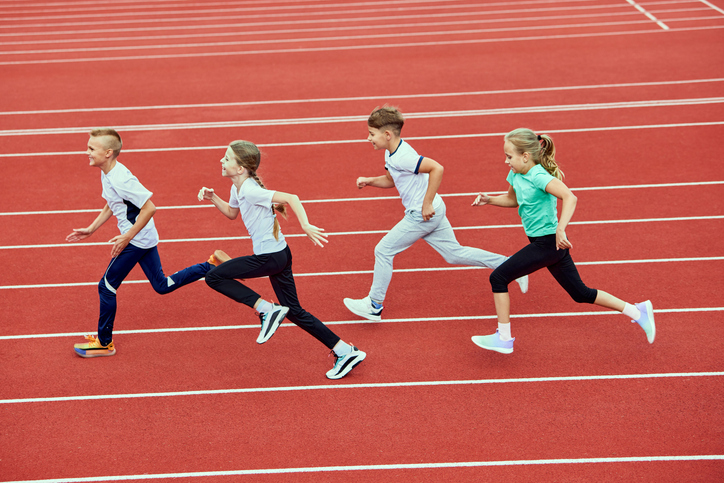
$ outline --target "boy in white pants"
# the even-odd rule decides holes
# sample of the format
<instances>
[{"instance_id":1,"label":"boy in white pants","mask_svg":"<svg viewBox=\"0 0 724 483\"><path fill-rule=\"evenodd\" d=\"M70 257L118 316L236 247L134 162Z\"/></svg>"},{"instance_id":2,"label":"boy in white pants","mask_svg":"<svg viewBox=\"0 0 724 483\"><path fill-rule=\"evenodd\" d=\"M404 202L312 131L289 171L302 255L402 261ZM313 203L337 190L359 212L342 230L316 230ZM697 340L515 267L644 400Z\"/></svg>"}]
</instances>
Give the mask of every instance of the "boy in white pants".
<instances>
[{"instance_id":1,"label":"boy in white pants","mask_svg":"<svg viewBox=\"0 0 724 483\"><path fill-rule=\"evenodd\" d=\"M405 217L375 246L375 262L372 286L368 296L362 299L345 298L344 302L347 308L355 314L372 321L380 321L383 304L393 271L393 258L420 239L426 240L449 264L483 266L494 269L506 261L507 257L476 248L461 246L456 239L452 228L445 214L445 204L437 192L442 180L443 167L433 159L421 156L407 143L400 136L404 121L402 114L395 107L382 107L373 111L368 120L369 139L375 150L385 149L385 174L377 177L361 177L356 180L359 189L369 186L381 188L397 188L405 209ZM523 293L527 292L528 279L526 275L517 280Z\"/></svg>"}]
</instances>

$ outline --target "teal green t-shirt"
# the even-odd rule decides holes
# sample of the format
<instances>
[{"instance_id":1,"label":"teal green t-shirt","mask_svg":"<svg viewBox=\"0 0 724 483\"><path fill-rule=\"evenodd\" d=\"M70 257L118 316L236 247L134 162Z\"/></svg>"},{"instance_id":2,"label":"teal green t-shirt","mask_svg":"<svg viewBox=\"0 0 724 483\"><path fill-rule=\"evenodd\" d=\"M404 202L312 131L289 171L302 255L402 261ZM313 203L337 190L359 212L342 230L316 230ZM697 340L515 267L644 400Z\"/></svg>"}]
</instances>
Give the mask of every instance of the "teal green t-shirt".
<instances>
[{"instance_id":1,"label":"teal green t-shirt","mask_svg":"<svg viewBox=\"0 0 724 483\"><path fill-rule=\"evenodd\" d=\"M518 210L526 235L530 237L536 237L555 234L558 222L557 217L557 197L545 191L546 185L555 178L547 172L543 166L537 164L525 174L515 173L511 171L508 175L507 180L514 189L519 207Z\"/></svg>"}]
</instances>

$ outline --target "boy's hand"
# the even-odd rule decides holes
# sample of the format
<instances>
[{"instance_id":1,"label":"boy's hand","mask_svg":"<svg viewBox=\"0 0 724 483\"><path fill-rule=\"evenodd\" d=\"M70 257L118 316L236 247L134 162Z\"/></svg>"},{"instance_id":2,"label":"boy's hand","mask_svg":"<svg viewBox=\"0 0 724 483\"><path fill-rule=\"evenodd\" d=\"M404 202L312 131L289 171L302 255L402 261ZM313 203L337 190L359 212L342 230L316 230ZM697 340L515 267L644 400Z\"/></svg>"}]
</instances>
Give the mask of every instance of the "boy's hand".
<instances>
[{"instance_id":1,"label":"boy's hand","mask_svg":"<svg viewBox=\"0 0 724 483\"><path fill-rule=\"evenodd\" d=\"M73 232L66 237L66 242L74 242L82 240L92 235L92 233L89 228L81 228L77 229L73 229Z\"/></svg>"},{"instance_id":2,"label":"boy's hand","mask_svg":"<svg viewBox=\"0 0 724 483\"><path fill-rule=\"evenodd\" d=\"M490 200L489 196L483 193L479 193L472 204L472 206L481 206L487 204Z\"/></svg>"},{"instance_id":3,"label":"boy's hand","mask_svg":"<svg viewBox=\"0 0 724 483\"><path fill-rule=\"evenodd\" d=\"M368 184L368 178L360 177L359 177L356 182L358 188L361 189L367 186Z\"/></svg>"},{"instance_id":4,"label":"boy's hand","mask_svg":"<svg viewBox=\"0 0 724 483\"><path fill-rule=\"evenodd\" d=\"M435 211L432 205L432 203L428 203L426 202L424 203L423 204L422 211L422 215L423 221L428 221L435 215Z\"/></svg>"},{"instance_id":5,"label":"boy's hand","mask_svg":"<svg viewBox=\"0 0 724 483\"><path fill-rule=\"evenodd\" d=\"M211 188L202 187L200 191L199 190L198 199L200 201L206 200L210 200L212 199L214 194L214 190Z\"/></svg>"},{"instance_id":6,"label":"boy's hand","mask_svg":"<svg viewBox=\"0 0 724 483\"><path fill-rule=\"evenodd\" d=\"M114 247L112 249L111 253L111 257L114 258L120 254L126 247L129 244L130 240L124 233L123 235L119 235L109 240L109 243L114 243Z\"/></svg>"}]
</instances>

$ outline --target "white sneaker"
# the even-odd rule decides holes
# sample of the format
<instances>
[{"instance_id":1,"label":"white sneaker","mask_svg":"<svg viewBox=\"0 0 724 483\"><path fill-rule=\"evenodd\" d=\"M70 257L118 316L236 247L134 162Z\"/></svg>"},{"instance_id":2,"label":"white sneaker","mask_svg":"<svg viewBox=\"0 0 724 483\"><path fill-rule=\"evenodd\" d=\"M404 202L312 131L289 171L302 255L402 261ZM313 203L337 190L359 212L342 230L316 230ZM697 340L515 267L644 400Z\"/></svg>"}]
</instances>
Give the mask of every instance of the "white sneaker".
<instances>
[{"instance_id":1,"label":"white sneaker","mask_svg":"<svg viewBox=\"0 0 724 483\"><path fill-rule=\"evenodd\" d=\"M261 325L261 330L256 343L261 344L269 340L275 332L285 317L289 309L288 307L279 305L274 303L272 306L272 310L263 314L259 314Z\"/></svg>"},{"instance_id":2,"label":"white sneaker","mask_svg":"<svg viewBox=\"0 0 724 483\"><path fill-rule=\"evenodd\" d=\"M352 313L372 321L381 321L381 314L383 307L377 309L373 306L369 296L362 299L358 299L344 298L344 304Z\"/></svg>"},{"instance_id":3,"label":"white sneaker","mask_svg":"<svg viewBox=\"0 0 724 483\"><path fill-rule=\"evenodd\" d=\"M349 373L352 369L366 358L366 353L360 350L357 347L353 346L351 352L341 356L337 356L332 350L331 355L335 356L336 360L333 368L326 373L327 378L332 379L340 379Z\"/></svg>"},{"instance_id":4,"label":"white sneaker","mask_svg":"<svg viewBox=\"0 0 724 483\"><path fill-rule=\"evenodd\" d=\"M637 320L631 320L637 323L644 329L648 341L651 345L654 341L656 333L656 328L654 320L654 314L652 304L649 300L641 303L636 303L635 306L641 311L641 317Z\"/></svg>"},{"instance_id":5,"label":"white sneaker","mask_svg":"<svg viewBox=\"0 0 724 483\"><path fill-rule=\"evenodd\" d=\"M522 293L527 293L528 289L528 276L526 275L517 279L516 280L516 281L519 285Z\"/></svg>"}]
</instances>

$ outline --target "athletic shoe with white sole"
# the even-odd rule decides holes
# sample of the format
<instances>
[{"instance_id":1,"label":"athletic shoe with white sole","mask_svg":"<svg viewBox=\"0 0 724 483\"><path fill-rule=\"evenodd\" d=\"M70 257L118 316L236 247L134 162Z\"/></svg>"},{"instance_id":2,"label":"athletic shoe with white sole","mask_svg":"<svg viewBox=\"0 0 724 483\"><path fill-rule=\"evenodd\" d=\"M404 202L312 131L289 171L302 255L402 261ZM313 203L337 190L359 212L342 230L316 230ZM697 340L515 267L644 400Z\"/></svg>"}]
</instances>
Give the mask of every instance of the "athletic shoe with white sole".
<instances>
[{"instance_id":1,"label":"athletic shoe with white sole","mask_svg":"<svg viewBox=\"0 0 724 483\"><path fill-rule=\"evenodd\" d=\"M290 308L276 304L272 304L272 310L263 314L259 313L259 317L261 322L261 330L257 340L257 344L262 344L270 339L273 335L285 317Z\"/></svg>"},{"instance_id":2,"label":"athletic shoe with white sole","mask_svg":"<svg viewBox=\"0 0 724 483\"><path fill-rule=\"evenodd\" d=\"M366 358L366 353L353 346L351 352L341 356L337 356L332 350L330 355L334 355L336 359L335 362L334 367L326 373L326 377L333 380L340 379L349 373L352 369Z\"/></svg>"},{"instance_id":3,"label":"athletic shoe with white sole","mask_svg":"<svg viewBox=\"0 0 724 483\"><path fill-rule=\"evenodd\" d=\"M95 335L86 335L85 339L91 342L74 344L74 349L77 355L86 358L111 356L115 355L116 351L112 341L107 345L102 345Z\"/></svg>"},{"instance_id":4,"label":"athletic shoe with white sole","mask_svg":"<svg viewBox=\"0 0 724 483\"><path fill-rule=\"evenodd\" d=\"M654 341L656 333L656 328L654 320L654 314L652 304L649 300L644 302L635 304L641 313L641 317L637 320L632 320L632 322L636 322L642 327L646 334L648 341L651 345Z\"/></svg>"},{"instance_id":5,"label":"athletic shoe with white sole","mask_svg":"<svg viewBox=\"0 0 724 483\"><path fill-rule=\"evenodd\" d=\"M528 284L529 280L527 275L526 275L515 280L519 284L521 292L525 294L528 290Z\"/></svg>"},{"instance_id":6,"label":"athletic shoe with white sole","mask_svg":"<svg viewBox=\"0 0 724 483\"><path fill-rule=\"evenodd\" d=\"M501 339L499 331L496 329L495 334L484 336L473 336L472 341L477 345L482 348L506 354L509 354L513 352L513 343L516 338L506 341Z\"/></svg>"},{"instance_id":7,"label":"athletic shoe with white sole","mask_svg":"<svg viewBox=\"0 0 724 483\"><path fill-rule=\"evenodd\" d=\"M362 299L358 299L344 298L344 304L352 313L372 321L380 321L381 319L382 306L378 309L373 306L371 300L368 296Z\"/></svg>"}]
</instances>

